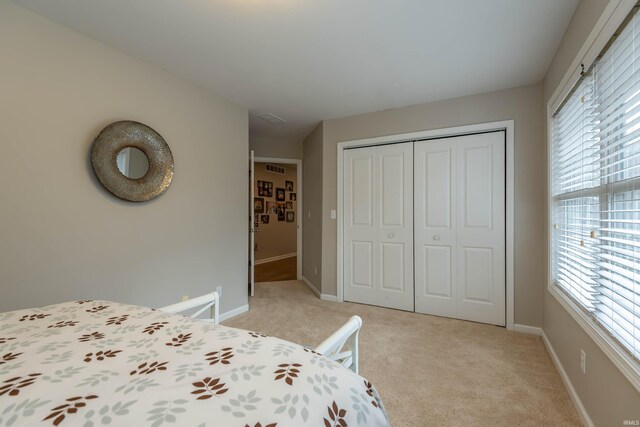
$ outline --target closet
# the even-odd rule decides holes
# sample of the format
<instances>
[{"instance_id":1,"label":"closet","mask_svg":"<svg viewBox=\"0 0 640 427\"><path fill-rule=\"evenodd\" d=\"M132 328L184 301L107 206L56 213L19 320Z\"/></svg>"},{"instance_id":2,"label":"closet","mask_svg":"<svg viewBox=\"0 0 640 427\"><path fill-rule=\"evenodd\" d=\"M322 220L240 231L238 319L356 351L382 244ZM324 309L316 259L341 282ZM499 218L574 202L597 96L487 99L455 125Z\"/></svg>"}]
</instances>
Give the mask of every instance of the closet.
<instances>
[{"instance_id":1,"label":"closet","mask_svg":"<svg viewBox=\"0 0 640 427\"><path fill-rule=\"evenodd\" d=\"M477 134L350 149L344 151L343 191L344 215L343 226L344 300L505 326L505 137L504 130Z\"/></svg>"}]
</instances>

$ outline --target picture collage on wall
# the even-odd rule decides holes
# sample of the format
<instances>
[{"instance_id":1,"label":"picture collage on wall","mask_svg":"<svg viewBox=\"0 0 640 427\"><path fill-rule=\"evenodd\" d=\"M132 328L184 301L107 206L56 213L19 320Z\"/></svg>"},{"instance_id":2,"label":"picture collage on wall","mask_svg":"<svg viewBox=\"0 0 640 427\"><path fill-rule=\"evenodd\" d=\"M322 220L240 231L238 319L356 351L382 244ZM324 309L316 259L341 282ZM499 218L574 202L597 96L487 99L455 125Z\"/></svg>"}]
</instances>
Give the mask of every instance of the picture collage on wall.
<instances>
[{"instance_id":1,"label":"picture collage on wall","mask_svg":"<svg viewBox=\"0 0 640 427\"><path fill-rule=\"evenodd\" d=\"M256 182L258 197L254 197L254 211L255 215L254 222L254 228L258 228L261 225L265 225L270 223L270 215L275 215L278 222L284 222L291 223L295 222L295 203L297 199L293 181L285 181L284 188L275 188L275 201L271 200L265 200L274 197L274 183L270 181L258 180Z\"/></svg>"}]
</instances>

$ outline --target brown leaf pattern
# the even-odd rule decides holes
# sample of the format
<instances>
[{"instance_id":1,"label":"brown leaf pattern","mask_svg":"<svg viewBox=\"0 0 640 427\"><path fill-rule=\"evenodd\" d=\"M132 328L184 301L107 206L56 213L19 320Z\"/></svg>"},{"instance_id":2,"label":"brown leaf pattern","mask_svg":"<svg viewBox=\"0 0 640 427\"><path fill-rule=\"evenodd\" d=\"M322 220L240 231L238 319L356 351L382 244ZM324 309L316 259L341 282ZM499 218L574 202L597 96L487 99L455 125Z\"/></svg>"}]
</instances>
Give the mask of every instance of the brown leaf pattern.
<instances>
[{"instance_id":1,"label":"brown leaf pattern","mask_svg":"<svg viewBox=\"0 0 640 427\"><path fill-rule=\"evenodd\" d=\"M123 315L121 316L116 316L108 318L106 325L120 325L128 319L129 315Z\"/></svg>"},{"instance_id":2,"label":"brown leaf pattern","mask_svg":"<svg viewBox=\"0 0 640 427\"><path fill-rule=\"evenodd\" d=\"M100 305L98 306L93 307L90 309L86 310L87 313L96 313L106 309L110 306L106 305Z\"/></svg>"},{"instance_id":3,"label":"brown leaf pattern","mask_svg":"<svg viewBox=\"0 0 640 427\"><path fill-rule=\"evenodd\" d=\"M93 352L88 353L85 355L84 362L90 362L95 359L97 361L102 361L107 358L111 358L116 357L117 354L121 352L121 350L107 350L105 351L99 351L94 354Z\"/></svg>"},{"instance_id":4,"label":"brown leaf pattern","mask_svg":"<svg viewBox=\"0 0 640 427\"><path fill-rule=\"evenodd\" d=\"M11 340L15 340L17 338L13 337L8 337L4 338L0 338L0 344L4 344Z\"/></svg>"},{"instance_id":5,"label":"brown leaf pattern","mask_svg":"<svg viewBox=\"0 0 640 427\"><path fill-rule=\"evenodd\" d=\"M221 382L220 383L220 378L212 379L211 377L207 377L200 381L192 383L196 390L190 393L196 395L200 395L196 400L205 400L210 398L214 396L223 394L227 392L229 388L224 388L226 384Z\"/></svg>"},{"instance_id":6,"label":"brown leaf pattern","mask_svg":"<svg viewBox=\"0 0 640 427\"><path fill-rule=\"evenodd\" d=\"M47 314L39 313L37 314L25 315L20 318L19 321L21 322L26 320L28 321L32 321L36 320L43 319L46 317L51 316L51 314Z\"/></svg>"},{"instance_id":7,"label":"brown leaf pattern","mask_svg":"<svg viewBox=\"0 0 640 427\"><path fill-rule=\"evenodd\" d=\"M374 407L378 408L378 406L379 406L374 397L373 387L371 383L369 381L365 380L364 379L365 386L367 389L366 391L367 395L368 395L373 398L371 402Z\"/></svg>"},{"instance_id":8,"label":"brown leaf pattern","mask_svg":"<svg viewBox=\"0 0 640 427\"><path fill-rule=\"evenodd\" d=\"M106 336L104 334L97 331L90 334L85 334L77 339L81 342L85 342L102 339Z\"/></svg>"},{"instance_id":9,"label":"brown leaf pattern","mask_svg":"<svg viewBox=\"0 0 640 427\"><path fill-rule=\"evenodd\" d=\"M191 333L184 334L180 333L177 337L173 337L171 341L166 343L166 346L170 346L177 347L181 346L190 339L192 335Z\"/></svg>"},{"instance_id":10,"label":"brown leaf pattern","mask_svg":"<svg viewBox=\"0 0 640 427\"><path fill-rule=\"evenodd\" d=\"M166 366L169 362L164 362L160 363L160 362L155 361L150 363L145 362L137 366L137 368L130 372L130 375L147 375L152 373L156 371L164 371L168 368Z\"/></svg>"},{"instance_id":11,"label":"brown leaf pattern","mask_svg":"<svg viewBox=\"0 0 640 427\"><path fill-rule=\"evenodd\" d=\"M333 401L332 405L328 406L329 419L324 418L325 427L347 427L348 425L344 418L347 412L345 409L340 409L335 401Z\"/></svg>"},{"instance_id":12,"label":"brown leaf pattern","mask_svg":"<svg viewBox=\"0 0 640 427\"><path fill-rule=\"evenodd\" d=\"M273 372L276 374L275 381L284 378L286 383L291 386L293 385L293 379L297 377L301 370L297 369L303 365L297 363L289 364L284 363L277 366L280 368Z\"/></svg>"},{"instance_id":13,"label":"brown leaf pattern","mask_svg":"<svg viewBox=\"0 0 640 427\"><path fill-rule=\"evenodd\" d=\"M20 355L24 353L12 353L11 352L4 354L0 359L0 365L16 359L16 358Z\"/></svg>"},{"instance_id":14,"label":"brown leaf pattern","mask_svg":"<svg viewBox=\"0 0 640 427\"><path fill-rule=\"evenodd\" d=\"M249 335L253 337L254 338L265 338L268 336L263 334L251 331L248 331Z\"/></svg>"},{"instance_id":15,"label":"brown leaf pattern","mask_svg":"<svg viewBox=\"0 0 640 427\"><path fill-rule=\"evenodd\" d=\"M234 357L233 350L231 347L226 347L221 350L212 352L206 354L206 360L210 362L209 364L212 365L219 363L226 365L230 364L229 358L230 359Z\"/></svg>"},{"instance_id":16,"label":"brown leaf pattern","mask_svg":"<svg viewBox=\"0 0 640 427\"><path fill-rule=\"evenodd\" d=\"M6 394L9 396L15 396L19 394L21 389L28 386L32 385L41 374L42 373L32 373L25 377L20 376L11 378L4 381L0 387L0 397Z\"/></svg>"},{"instance_id":17,"label":"brown leaf pattern","mask_svg":"<svg viewBox=\"0 0 640 427\"><path fill-rule=\"evenodd\" d=\"M146 334L152 335L158 330L159 330L169 323L169 322L164 321L166 322L155 322L148 326L143 330L143 333L148 333Z\"/></svg>"},{"instance_id":18,"label":"brown leaf pattern","mask_svg":"<svg viewBox=\"0 0 640 427\"><path fill-rule=\"evenodd\" d=\"M76 321L60 321L56 323L48 326L49 330L51 328L55 328L72 327L78 324L78 322Z\"/></svg>"},{"instance_id":19,"label":"brown leaf pattern","mask_svg":"<svg viewBox=\"0 0 640 427\"><path fill-rule=\"evenodd\" d=\"M273 423L269 424L265 424L264 427L276 427L277 425L277 423ZM254 427L263 427L261 423L259 422L257 423L256 423ZM253 427L248 424L245 424L245 427Z\"/></svg>"},{"instance_id":20,"label":"brown leaf pattern","mask_svg":"<svg viewBox=\"0 0 640 427\"><path fill-rule=\"evenodd\" d=\"M93 302L93 300L77 300L79 301L75 301L75 303L82 305L82 304L89 303Z\"/></svg>"},{"instance_id":21,"label":"brown leaf pattern","mask_svg":"<svg viewBox=\"0 0 640 427\"><path fill-rule=\"evenodd\" d=\"M90 395L86 396L79 396L73 397L66 399L66 403L53 408L50 410L50 414L41 421L52 420L52 425L58 426L66 417L68 415L76 414L79 410L87 405L86 400L91 400L99 397L96 395Z\"/></svg>"}]
</instances>

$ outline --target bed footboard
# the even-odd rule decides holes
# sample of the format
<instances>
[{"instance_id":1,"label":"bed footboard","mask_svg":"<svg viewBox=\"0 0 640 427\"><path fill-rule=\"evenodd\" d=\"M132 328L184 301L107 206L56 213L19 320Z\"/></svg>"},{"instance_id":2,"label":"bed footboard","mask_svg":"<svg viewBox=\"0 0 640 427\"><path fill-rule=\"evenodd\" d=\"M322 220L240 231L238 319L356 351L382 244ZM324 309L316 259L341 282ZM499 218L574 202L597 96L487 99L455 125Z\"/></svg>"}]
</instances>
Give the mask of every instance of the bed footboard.
<instances>
[{"instance_id":1,"label":"bed footboard","mask_svg":"<svg viewBox=\"0 0 640 427\"><path fill-rule=\"evenodd\" d=\"M358 374L358 337L359 331L362 326L362 319L358 316L352 316L350 320L341 327L318 346L315 350L319 353L326 356Z\"/></svg>"},{"instance_id":2,"label":"bed footboard","mask_svg":"<svg viewBox=\"0 0 640 427\"><path fill-rule=\"evenodd\" d=\"M192 318L196 318L207 310L210 309L210 318L206 319L197 319L215 324L219 324L219 296L217 292L213 292L208 294L184 301L160 308L158 310L168 313L177 314L194 309L199 308L199 309L189 316Z\"/></svg>"}]
</instances>

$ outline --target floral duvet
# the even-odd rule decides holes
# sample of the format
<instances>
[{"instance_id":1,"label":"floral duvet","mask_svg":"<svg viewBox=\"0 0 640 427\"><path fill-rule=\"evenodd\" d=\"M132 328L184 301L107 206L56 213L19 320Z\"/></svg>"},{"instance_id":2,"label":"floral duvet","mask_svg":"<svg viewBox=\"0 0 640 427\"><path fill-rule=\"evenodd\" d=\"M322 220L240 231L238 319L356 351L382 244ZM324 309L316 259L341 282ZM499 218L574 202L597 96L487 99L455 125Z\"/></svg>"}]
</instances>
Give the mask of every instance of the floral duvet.
<instances>
[{"instance_id":1,"label":"floral duvet","mask_svg":"<svg viewBox=\"0 0 640 427\"><path fill-rule=\"evenodd\" d=\"M62 425L85 426L236 426L240 427L327 426L387 426L388 422L378 393L368 381L321 355L290 342L248 331L215 325L142 307L105 301L78 301L0 314L0 426Z\"/></svg>"}]
</instances>

